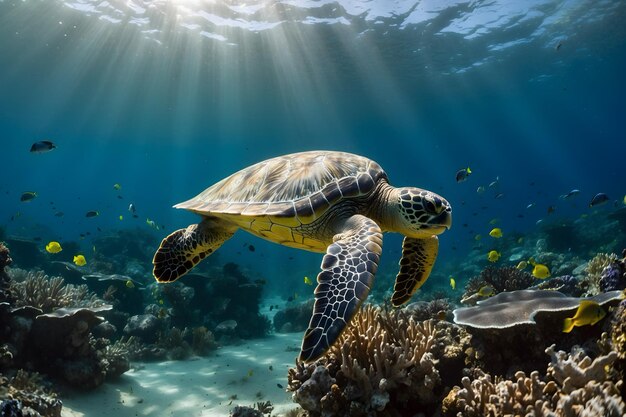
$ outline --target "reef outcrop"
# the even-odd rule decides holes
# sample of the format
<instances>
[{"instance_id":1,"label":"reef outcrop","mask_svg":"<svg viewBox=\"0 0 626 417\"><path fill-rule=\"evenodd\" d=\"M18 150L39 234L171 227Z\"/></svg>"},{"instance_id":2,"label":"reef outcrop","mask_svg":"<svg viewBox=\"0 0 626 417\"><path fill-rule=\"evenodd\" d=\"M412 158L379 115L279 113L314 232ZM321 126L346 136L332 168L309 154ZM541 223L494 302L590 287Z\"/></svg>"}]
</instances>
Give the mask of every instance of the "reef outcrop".
<instances>
[{"instance_id":1,"label":"reef outcrop","mask_svg":"<svg viewBox=\"0 0 626 417\"><path fill-rule=\"evenodd\" d=\"M434 321L416 322L408 313L401 310L386 311L369 305L360 310L334 346L318 361L308 364L297 362L296 367L289 370L289 390L293 392L293 399L313 416L329 415L343 416L408 415L403 413L434 408L442 387L436 360L432 352L436 345L437 333Z\"/></svg>"}]
</instances>

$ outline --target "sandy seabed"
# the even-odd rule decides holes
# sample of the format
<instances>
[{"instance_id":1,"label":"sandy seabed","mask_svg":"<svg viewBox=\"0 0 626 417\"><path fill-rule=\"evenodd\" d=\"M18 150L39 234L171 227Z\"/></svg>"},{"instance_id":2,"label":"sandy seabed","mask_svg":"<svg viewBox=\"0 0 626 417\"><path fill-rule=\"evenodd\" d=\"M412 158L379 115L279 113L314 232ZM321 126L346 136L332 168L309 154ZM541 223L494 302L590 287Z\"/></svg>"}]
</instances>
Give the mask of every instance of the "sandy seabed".
<instances>
[{"instance_id":1,"label":"sandy seabed","mask_svg":"<svg viewBox=\"0 0 626 417\"><path fill-rule=\"evenodd\" d=\"M271 401L274 406L273 416L278 416L298 406L291 399L291 394L286 392L288 368L293 367L300 347L302 333L276 334L264 339L252 340L237 346L227 346L219 349L210 356L179 361L144 363L133 363L134 368L114 382L108 382L91 392L71 392L60 395L63 402L62 417L78 417L191 416L227 416L236 405L250 406L260 401Z\"/></svg>"}]
</instances>

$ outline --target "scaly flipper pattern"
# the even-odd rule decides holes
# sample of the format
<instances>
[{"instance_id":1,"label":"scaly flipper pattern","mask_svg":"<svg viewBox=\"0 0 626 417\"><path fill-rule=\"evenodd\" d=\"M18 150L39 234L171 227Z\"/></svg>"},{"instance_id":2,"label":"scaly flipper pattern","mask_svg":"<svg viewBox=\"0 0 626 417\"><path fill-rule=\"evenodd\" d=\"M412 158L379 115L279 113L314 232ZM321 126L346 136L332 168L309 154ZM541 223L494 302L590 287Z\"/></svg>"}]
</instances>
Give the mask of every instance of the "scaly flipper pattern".
<instances>
[{"instance_id":1,"label":"scaly flipper pattern","mask_svg":"<svg viewBox=\"0 0 626 417\"><path fill-rule=\"evenodd\" d=\"M400 261L400 270L396 278L392 300L393 306L399 306L407 302L416 290L424 284L430 274L438 253L438 239L436 235L429 238L420 239L405 237L403 241L402 257Z\"/></svg>"},{"instance_id":2,"label":"scaly flipper pattern","mask_svg":"<svg viewBox=\"0 0 626 417\"><path fill-rule=\"evenodd\" d=\"M339 233L334 236L332 244L328 246L327 252L322 261L321 267L322 271L318 274L314 308L309 326L304 336L299 360L310 361L323 355L340 335L369 293L378 265L382 249L382 231L374 221L362 215L354 215L344 222Z\"/></svg>"},{"instance_id":3,"label":"scaly flipper pattern","mask_svg":"<svg viewBox=\"0 0 626 417\"><path fill-rule=\"evenodd\" d=\"M206 218L199 224L193 224L184 229L180 229L164 238L153 259L153 274L158 282L172 282L183 276L197 264L212 253L234 234L237 228L221 220L214 218Z\"/></svg>"}]
</instances>

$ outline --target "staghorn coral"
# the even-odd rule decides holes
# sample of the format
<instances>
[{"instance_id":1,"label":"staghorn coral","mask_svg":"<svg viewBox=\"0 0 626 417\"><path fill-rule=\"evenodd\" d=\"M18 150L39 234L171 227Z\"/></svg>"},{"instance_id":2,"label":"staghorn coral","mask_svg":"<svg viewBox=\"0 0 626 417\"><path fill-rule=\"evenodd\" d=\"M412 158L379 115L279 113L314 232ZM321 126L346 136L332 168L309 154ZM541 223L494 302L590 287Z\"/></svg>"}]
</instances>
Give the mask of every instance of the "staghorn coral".
<instances>
[{"instance_id":1,"label":"staghorn coral","mask_svg":"<svg viewBox=\"0 0 626 417\"><path fill-rule=\"evenodd\" d=\"M431 352L437 336L433 321L418 323L402 310L387 311L368 305L357 313L348 327L323 358L314 363L296 363L296 367L289 370L289 390L293 392L293 399L312 415L384 415L395 412L427 407L435 403L440 382L440 377L435 366L437 362Z\"/></svg>"},{"instance_id":2,"label":"staghorn coral","mask_svg":"<svg viewBox=\"0 0 626 417\"><path fill-rule=\"evenodd\" d=\"M12 282L11 289L17 298L16 302L16 306L32 306L40 309L45 313L49 313L58 308L65 307L95 307L105 304L93 293L91 293L86 285L79 285L65 284L63 277L50 277L41 271L29 271L25 279L20 282Z\"/></svg>"},{"instance_id":3,"label":"staghorn coral","mask_svg":"<svg viewBox=\"0 0 626 417\"><path fill-rule=\"evenodd\" d=\"M599 253L590 261L588 263L585 269L585 275L582 280L579 281L579 287L583 290L583 296L592 296L602 292L600 282L603 270L618 259L616 254Z\"/></svg>"},{"instance_id":4,"label":"staghorn coral","mask_svg":"<svg viewBox=\"0 0 626 417\"><path fill-rule=\"evenodd\" d=\"M458 416L465 417L491 416L495 417L516 415L555 417L593 416L620 417L626 411L626 407L618 394L622 382L615 383L608 378L605 368L615 362L615 354L600 356L593 361L585 356L581 349L574 348L571 355L561 351L556 352L553 345L544 351L552 358L545 378L541 378L538 371L531 372L529 377L522 371L516 372L513 381L497 377L492 382L492 377L479 369L475 370L474 378L464 377L462 381L463 388L457 386L452 389L443 401L442 412L444 417Z\"/></svg>"},{"instance_id":5,"label":"staghorn coral","mask_svg":"<svg viewBox=\"0 0 626 417\"><path fill-rule=\"evenodd\" d=\"M18 408L24 416L61 417L62 404L55 393L51 391L38 373L32 373L22 370L18 370L14 377L10 379L3 377L0 373L0 398L20 401Z\"/></svg>"}]
</instances>

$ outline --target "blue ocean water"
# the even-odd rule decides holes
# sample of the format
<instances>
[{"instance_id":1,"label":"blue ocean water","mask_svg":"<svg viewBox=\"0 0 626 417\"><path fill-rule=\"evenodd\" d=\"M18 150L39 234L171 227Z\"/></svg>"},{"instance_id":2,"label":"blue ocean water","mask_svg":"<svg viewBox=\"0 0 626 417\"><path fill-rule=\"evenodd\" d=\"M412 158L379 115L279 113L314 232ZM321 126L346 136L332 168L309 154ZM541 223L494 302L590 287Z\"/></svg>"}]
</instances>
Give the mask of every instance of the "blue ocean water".
<instances>
[{"instance_id":1,"label":"blue ocean water","mask_svg":"<svg viewBox=\"0 0 626 417\"><path fill-rule=\"evenodd\" d=\"M393 184L427 188L446 197L453 205L454 227L442 236L439 264L462 260L475 243L474 235L489 232L489 219L498 218L504 230L531 233L552 205L556 210L551 216L569 221L593 210L613 210L623 206L626 117L623 100L626 95L626 3L617 1L321 1L153 1L0 1L0 134L2 146L0 223L7 235L47 241L78 241L87 252L92 238L119 229L146 228L159 239L171 231L197 221L197 216L170 208L235 171L269 157L306 150L327 149L359 153L381 163ZM267 279L280 281L316 273L321 257L265 242L241 232L220 250L221 255L254 269ZM385 239L383 262L392 272L400 255L400 236ZM46 154L29 154L32 142L51 139L58 148ZM601 191L612 201L598 208L588 208L591 198ZM455 172L470 166L473 173L466 182L456 183ZM29 203L20 202L21 193L34 190L39 196ZM572 189L582 190L573 200L558 199ZM244 244L254 244L257 251L240 253ZM130 202L137 208L137 219L128 212ZM101 213L97 218L84 217L92 209ZM160 226L158 231L147 224L148 219ZM284 262L286 255L296 258L293 264Z\"/></svg>"}]
</instances>

